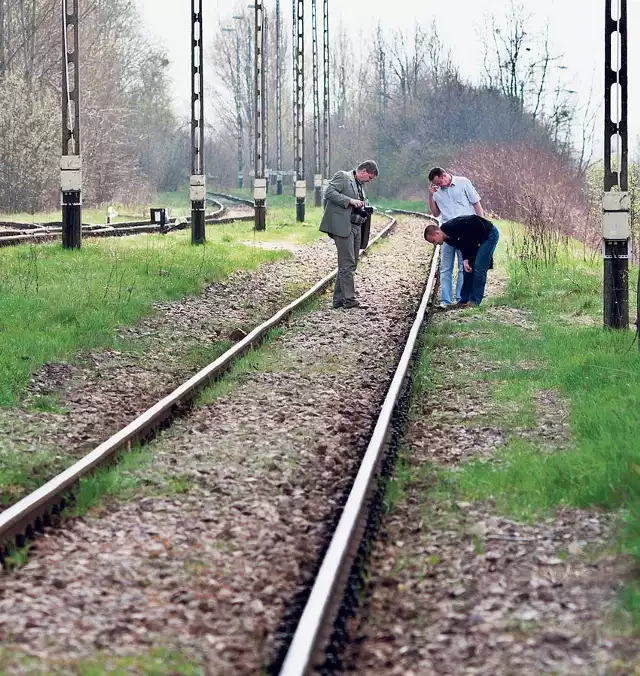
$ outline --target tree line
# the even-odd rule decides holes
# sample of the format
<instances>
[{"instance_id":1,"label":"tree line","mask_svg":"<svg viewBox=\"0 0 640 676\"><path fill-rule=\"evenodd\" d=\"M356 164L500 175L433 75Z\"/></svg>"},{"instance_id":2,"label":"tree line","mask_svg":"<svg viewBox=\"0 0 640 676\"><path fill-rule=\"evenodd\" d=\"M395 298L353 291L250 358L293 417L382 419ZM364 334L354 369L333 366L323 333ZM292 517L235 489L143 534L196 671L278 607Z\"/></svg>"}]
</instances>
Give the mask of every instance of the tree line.
<instances>
[{"instance_id":1,"label":"tree line","mask_svg":"<svg viewBox=\"0 0 640 676\"><path fill-rule=\"evenodd\" d=\"M591 155L599 108L592 103L580 112L561 56L552 52L546 30L535 31L522 8L512 4L503 17L492 17L486 26L481 82L473 85L463 78L435 23L427 27L416 24L411 31L386 32L380 27L364 39L335 28L331 34L330 109L332 170L348 167L369 156L380 164L381 179L373 184L373 197L425 197L426 170L437 163L470 176L477 182L488 208L504 217L523 219L546 194L551 196L544 214L556 214L555 221L573 235L588 230L594 242L598 224L600 164ZM80 58L81 112L85 204L148 202L154 192L177 190L189 175L189 122L179 118L171 104L167 54L144 37L134 0L86 0L81 3ZM0 0L0 133L3 143L0 158L0 212L35 211L58 204L61 76L60 0ZM249 128L252 121L250 35L254 14L240 3L228 8L206 46L206 168L213 182L222 187L233 187L237 179L237 130L242 124L245 185L249 185ZM283 21L281 33L284 169L292 168L292 75L291 26ZM267 37L268 167L275 170L276 68L275 11L266 12ZM311 188L313 172L311 46L307 43L305 92L307 185ZM632 166L632 218L637 227L640 207L636 166Z\"/></svg>"},{"instance_id":2,"label":"tree line","mask_svg":"<svg viewBox=\"0 0 640 676\"><path fill-rule=\"evenodd\" d=\"M83 164L83 195L85 203L98 204L110 202L133 203L147 199L152 191L176 189L182 181L189 151L188 129L182 128L168 100L169 84L167 74L168 61L162 50L152 45L141 33L134 0L86 0L80 4L80 25L79 36L81 129ZM0 137L3 141L0 156L0 212L33 212L56 205L59 201L58 163L61 152L61 78L62 64L60 0L0 0Z\"/></svg>"}]
</instances>

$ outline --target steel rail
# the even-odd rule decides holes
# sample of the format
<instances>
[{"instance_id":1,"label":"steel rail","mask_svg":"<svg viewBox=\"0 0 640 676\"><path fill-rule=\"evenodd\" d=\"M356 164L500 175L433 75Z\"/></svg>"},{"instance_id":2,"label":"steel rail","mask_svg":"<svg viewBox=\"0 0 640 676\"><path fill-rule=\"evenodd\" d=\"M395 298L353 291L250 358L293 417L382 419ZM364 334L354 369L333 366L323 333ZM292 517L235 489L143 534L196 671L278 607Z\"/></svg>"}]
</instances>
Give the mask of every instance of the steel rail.
<instances>
[{"instance_id":1,"label":"steel rail","mask_svg":"<svg viewBox=\"0 0 640 676\"><path fill-rule=\"evenodd\" d=\"M188 403L203 386L226 371L232 362L250 350L270 331L310 298L325 288L337 275L336 268L298 298L281 309L270 318L255 328L244 338L176 389L70 467L4 511L0 515L0 557L5 547L12 545L12 539L29 533L44 519L49 517L50 509L59 504L67 492L84 476L100 465L104 464L121 451L144 439L172 415L181 404ZM397 222L393 217L387 216L390 220L383 230L370 240L365 252L369 250L380 238L388 234Z\"/></svg>"},{"instance_id":2,"label":"steel rail","mask_svg":"<svg viewBox=\"0 0 640 676\"><path fill-rule=\"evenodd\" d=\"M255 205L254 201L250 199L226 193L208 190L206 195L211 195L214 197L218 197L233 202L249 206L253 208Z\"/></svg>"},{"instance_id":3,"label":"steel rail","mask_svg":"<svg viewBox=\"0 0 640 676\"><path fill-rule=\"evenodd\" d=\"M370 506L370 498L378 482L385 449L389 441L394 410L403 391L421 328L436 285L440 247L436 245L425 291L396 371L385 399L370 441L339 521L320 568L280 671L280 676L301 676L310 672L321 664L331 630L344 593L344 588L361 540ZM414 211L414 215L427 216Z\"/></svg>"},{"instance_id":4,"label":"steel rail","mask_svg":"<svg viewBox=\"0 0 640 676\"><path fill-rule=\"evenodd\" d=\"M164 233L189 227L191 221L191 217L184 217L186 221L176 226L177 218L170 218L164 227L147 221L132 221L113 224L83 224L82 229L82 237L110 237L150 233ZM62 226L55 225L53 226L42 226L37 229L22 230L18 233L4 234L0 230L0 247L24 244L32 244L53 241L62 237ZM216 200L208 198L209 202L213 202L218 206L217 210L208 214L205 219L206 224L219 224L231 222L237 220L250 220L249 216L225 217L226 207Z\"/></svg>"}]
</instances>

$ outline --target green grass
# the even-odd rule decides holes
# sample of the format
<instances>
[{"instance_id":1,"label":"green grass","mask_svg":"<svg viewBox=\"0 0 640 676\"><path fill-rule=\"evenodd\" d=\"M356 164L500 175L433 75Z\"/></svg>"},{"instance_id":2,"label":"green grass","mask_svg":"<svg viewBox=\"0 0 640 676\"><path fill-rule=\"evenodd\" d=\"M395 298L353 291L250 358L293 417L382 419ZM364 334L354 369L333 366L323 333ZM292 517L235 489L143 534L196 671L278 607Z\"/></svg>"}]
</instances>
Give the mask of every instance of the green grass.
<instances>
[{"instance_id":1,"label":"green grass","mask_svg":"<svg viewBox=\"0 0 640 676\"><path fill-rule=\"evenodd\" d=\"M133 674L140 676L204 676L205 670L200 661L193 657L173 650L157 648L146 654L122 657L113 656L106 653L100 653L90 659L51 658L45 668L37 658L22 654L13 649L0 649L0 664L7 667L21 668L20 672L29 675L51 674L53 676L61 676L71 674L75 676L129 676Z\"/></svg>"},{"instance_id":2,"label":"green grass","mask_svg":"<svg viewBox=\"0 0 640 676\"><path fill-rule=\"evenodd\" d=\"M6 450L0 447L0 505L6 506L14 503L17 498L23 497L25 493L37 489L42 483L42 476L50 477L62 471L71 464L72 459L61 455L52 450L44 450L40 451L24 450L19 447Z\"/></svg>"},{"instance_id":3,"label":"green grass","mask_svg":"<svg viewBox=\"0 0 640 676\"><path fill-rule=\"evenodd\" d=\"M252 223L237 223L207 227L207 246L191 247L189 231L180 232L165 236L151 235L109 240L85 240L80 251L64 251L59 244L16 247L2 250L0 270L0 406L15 405L26 387L30 373L49 361L73 360L78 351L116 347L116 326L133 324L150 312L155 301L172 300L200 292L207 283L224 280L237 269L255 269L259 264L292 255L287 251L266 249L253 244L263 242L304 245L321 236L316 228L320 213L315 214L315 221L308 225L296 224L292 210L276 211L266 233L255 233ZM54 402L42 401L41 406L55 408Z\"/></svg>"},{"instance_id":4,"label":"green grass","mask_svg":"<svg viewBox=\"0 0 640 676\"><path fill-rule=\"evenodd\" d=\"M416 199L408 200L384 198L370 197L370 203L381 209L389 209L394 208L415 211L428 212L428 207L425 194L425 199ZM285 186L283 195L269 194L267 198L267 208L272 207L277 207L292 208L295 212L295 199L292 194L291 186ZM315 207L315 197L314 192L308 190L306 201L305 218L316 209L321 210ZM241 190L236 188L222 191L227 193L240 196L245 198L252 199L252 193L251 189L245 188ZM212 191L216 188L209 186Z\"/></svg>"},{"instance_id":5,"label":"green grass","mask_svg":"<svg viewBox=\"0 0 640 676\"><path fill-rule=\"evenodd\" d=\"M487 317L482 335L459 341L458 349L464 346L479 350L487 358L509 365L525 360L537 362L541 367L533 370L503 368L484 377L497 381L492 390L497 403L516 403L524 411L536 391L555 390L569 403L573 450L548 455L536 445L513 438L500 453L500 463L475 462L454 477L462 492L473 498L494 498L510 511L546 510L561 504L583 507L596 506L607 508L623 507L640 502L640 447L637 443L640 427L636 409L640 394L640 363L636 349L629 351L632 337L631 332L609 332L596 325L588 327L571 323L567 318L598 315L600 303L600 284L596 265L575 260L568 253L554 270L542 267L524 275L513 262L507 295L497 303L528 309L537 327L537 331L494 323Z\"/></svg>"},{"instance_id":6,"label":"green grass","mask_svg":"<svg viewBox=\"0 0 640 676\"><path fill-rule=\"evenodd\" d=\"M29 558L29 551L34 544L30 543L22 547L9 547L4 559L2 566L4 569L10 572L20 569L26 564ZM0 575L2 574L0 569Z\"/></svg>"},{"instance_id":7,"label":"green grass","mask_svg":"<svg viewBox=\"0 0 640 676\"><path fill-rule=\"evenodd\" d=\"M78 488L73 495L72 506L66 510L66 516L83 516L92 509L101 504L103 500L116 497L123 501L131 499L140 493L144 484L136 470L149 466L153 459L153 455L149 448L145 447L121 453L113 465L104 467L82 478Z\"/></svg>"},{"instance_id":8,"label":"green grass","mask_svg":"<svg viewBox=\"0 0 640 676\"><path fill-rule=\"evenodd\" d=\"M434 469L434 484L425 489L439 500L491 501L502 512L527 520L550 514L560 506L614 510L621 518L621 527L615 531L619 549L640 561L640 415L640 358L631 331L612 331L602 328L602 260L598 257L584 261L582 246L571 244L557 251L557 263L551 267L538 261L508 260L509 279L505 295L485 303L473 319L462 324L445 319L431 328L415 372L412 415L423 414L418 402L438 391L443 378L434 372L433 360L438 358L439 369L458 369L459 384L479 383L491 399L491 424L504 430L506 441L493 457L471 460L452 469ZM521 436L523 429L535 430L539 412L534 397L551 391L568 417L569 435L555 444L532 435ZM626 587L620 602L621 611L636 631L640 628L640 588L636 582ZM491 371L460 368L462 353L464 365L477 354L479 363L494 365ZM635 307L636 269L630 272L630 306ZM498 263L504 265L508 242L502 241ZM487 416L477 415L470 424L487 424ZM506 318L500 323L500 307L505 307ZM508 240L508 228L502 227L503 240Z\"/></svg>"},{"instance_id":9,"label":"green grass","mask_svg":"<svg viewBox=\"0 0 640 676\"><path fill-rule=\"evenodd\" d=\"M413 481L412 468L406 456L401 456L397 462L393 476L387 482L384 501L385 501L385 509L386 513L391 513L398 502L406 497L406 488Z\"/></svg>"},{"instance_id":10,"label":"green grass","mask_svg":"<svg viewBox=\"0 0 640 676\"><path fill-rule=\"evenodd\" d=\"M371 198L371 203L381 209L399 209L411 211L415 211L425 213L429 213L429 209L426 200L426 192L425 195L425 199L419 200L420 199L407 200L384 198Z\"/></svg>"}]
</instances>

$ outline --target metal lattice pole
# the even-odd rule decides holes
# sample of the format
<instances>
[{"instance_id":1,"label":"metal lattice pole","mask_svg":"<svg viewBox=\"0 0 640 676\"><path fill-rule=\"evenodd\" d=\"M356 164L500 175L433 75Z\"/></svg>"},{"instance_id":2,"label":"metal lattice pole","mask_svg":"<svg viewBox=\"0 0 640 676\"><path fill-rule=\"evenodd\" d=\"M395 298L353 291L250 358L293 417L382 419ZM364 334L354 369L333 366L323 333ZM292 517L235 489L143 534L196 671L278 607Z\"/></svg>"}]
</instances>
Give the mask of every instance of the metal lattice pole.
<instances>
[{"instance_id":1,"label":"metal lattice pole","mask_svg":"<svg viewBox=\"0 0 640 676\"><path fill-rule=\"evenodd\" d=\"M235 91L237 139L237 159L238 169L237 182L238 188L242 189L244 185L244 181L243 122L242 107L241 98L242 94L240 74L241 65L240 46L240 37L238 31L233 28L222 28L222 31L235 34L236 64L234 87Z\"/></svg>"},{"instance_id":2,"label":"metal lattice pole","mask_svg":"<svg viewBox=\"0 0 640 676\"><path fill-rule=\"evenodd\" d=\"M320 115L319 92L319 64L318 47L317 24L317 0L312 0L312 78L313 100L313 123L314 145L314 184L315 206L319 207L322 203L322 182L320 144Z\"/></svg>"},{"instance_id":3,"label":"metal lattice pole","mask_svg":"<svg viewBox=\"0 0 640 676\"><path fill-rule=\"evenodd\" d=\"M304 123L305 119L304 108L304 0L297 0L295 53L296 57L295 81L296 135L296 143L295 172L296 178L295 189L297 220L303 223L305 216L306 183L305 176L305 167L304 163L305 153Z\"/></svg>"},{"instance_id":4,"label":"metal lattice pole","mask_svg":"<svg viewBox=\"0 0 640 676\"><path fill-rule=\"evenodd\" d=\"M330 83L329 79L330 73L329 29L329 9L328 0L324 0L323 5L323 161L324 187L326 190L326 185L331 177L330 160Z\"/></svg>"},{"instance_id":5,"label":"metal lattice pole","mask_svg":"<svg viewBox=\"0 0 640 676\"><path fill-rule=\"evenodd\" d=\"M263 57L262 62L263 76L262 80L263 84L262 88L263 94L263 110L264 148L263 158L264 168L264 176L266 179L266 188L268 194L271 178L270 155L269 130L269 59L268 36L268 15L266 11L263 11L262 45Z\"/></svg>"},{"instance_id":6,"label":"metal lattice pole","mask_svg":"<svg viewBox=\"0 0 640 676\"><path fill-rule=\"evenodd\" d=\"M603 237L604 275L604 326L617 329L627 329L629 316L628 297L628 266L630 229L629 224L627 90L627 0L606 0L605 17L605 74L604 149Z\"/></svg>"},{"instance_id":7,"label":"metal lattice pole","mask_svg":"<svg viewBox=\"0 0 640 676\"><path fill-rule=\"evenodd\" d=\"M276 189L279 196L283 191L283 164L282 113L282 88L281 84L282 76L281 47L281 23L280 0L276 0L276 72L275 77L276 99Z\"/></svg>"},{"instance_id":8,"label":"metal lattice pole","mask_svg":"<svg viewBox=\"0 0 640 676\"><path fill-rule=\"evenodd\" d=\"M204 133L203 39L202 0L191 0L192 22L192 49L191 72L192 97L191 114L191 161L190 194L192 218L191 224L192 244L203 244L205 240L205 200Z\"/></svg>"},{"instance_id":9,"label":"metal lattice pole","mask_svg":"<svg viewBox=\"0 0 640 676\"><path fill-rule=\"evenodd\" d=\"M295 185L297 180L298 132L297 118L298 108L297 96L298 92L297 86L298 76L297 71L298 67L297 50L297 0L292 0L292 41L291 45L292 53L292 82L293 94L292 117L293 140L292 149L293 147L292 168L292 185L295 193Z\"/></svg>"},{"instance_id":10,"label":"metal lattice pole","mask_svg":"<svg viewBox=\"0 0 640 676\"><path fill-rule=\"evenodd\" d=\"M61 178L60 176L62 219L62 244L65 249L80 248L82 236L81 226L82 218L82 163L80 139L79 57L79 0L62 0L62 44L63 48L62 71L62 156L60 162Z\"/></svg>"},{"instance_id":11,"label":"metal lattice pole","mask_svg":"<svg viewBox=\"0 0 640 676\"><path fill-rule=\"evenodd\" d=\"M255 106L254 111L255 126L254 175L255 230L266 230L266 191L265 164L265 117L264 113L266 105L265 90L265 83L264 54L265 48L264 25L264 11L262 1L256 0L254 7L254 34L255 38L254 91Z\"/></svg>"}]
</instances>

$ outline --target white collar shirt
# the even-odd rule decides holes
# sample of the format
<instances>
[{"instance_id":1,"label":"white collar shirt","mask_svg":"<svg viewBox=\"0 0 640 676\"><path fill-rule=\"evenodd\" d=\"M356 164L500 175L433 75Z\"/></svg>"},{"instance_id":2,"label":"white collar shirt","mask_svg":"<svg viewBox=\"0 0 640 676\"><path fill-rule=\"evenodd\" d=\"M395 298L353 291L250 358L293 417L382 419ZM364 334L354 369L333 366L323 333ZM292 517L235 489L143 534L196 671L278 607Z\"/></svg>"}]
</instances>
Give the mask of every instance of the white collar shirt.
<instances>
[{"instance_id":1,"label":"white collar shirt","mask_svg":"<svg viewBox=\"0 0 640 676\"><path fill-rule=\"evenodd\" d=\"M475 214L474 205L480 201L480 197L470 180L465 177L459 176L453 176L451 184L447 188L441 187L434 193L434 200L440 211L439 221L443 223L457 217Z\"/></svg>"}]
</instances>

